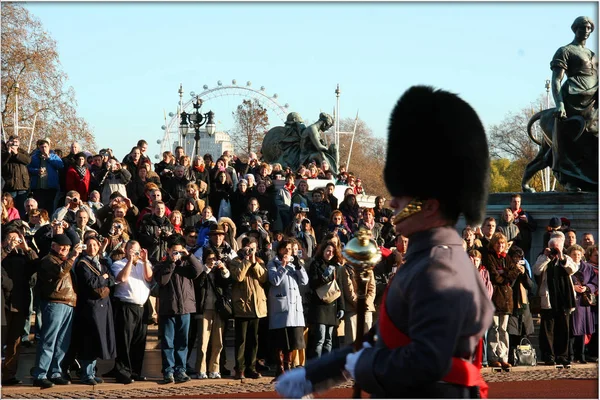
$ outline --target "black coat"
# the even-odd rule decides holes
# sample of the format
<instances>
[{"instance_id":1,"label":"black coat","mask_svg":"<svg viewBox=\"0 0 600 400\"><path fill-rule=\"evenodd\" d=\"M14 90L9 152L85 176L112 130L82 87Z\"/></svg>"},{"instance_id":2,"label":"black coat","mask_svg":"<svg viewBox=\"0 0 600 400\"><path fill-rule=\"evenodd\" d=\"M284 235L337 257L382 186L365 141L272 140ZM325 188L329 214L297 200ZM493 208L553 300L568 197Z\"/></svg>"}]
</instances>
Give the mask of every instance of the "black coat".
<instances>
[{"instance_id":1,"label":"black coat","mask_svg":"<svg viewBox=\"0 0 600 400\"><path fill-rule=\"evenodd\" d=\"M339 269L337 264L332 264L335 268L335 273L327 276L324 275L329 265L322 259L314 259L308 270L308 277L309 281L308 285L311 290L309 301L309 307L306 320L308 324L322 324L332 326L336 326L340 323L336 316L339 310L344 310L344 297L342 293L336 300L328 304L322 301L316 294L316 289L330 282L334 279L334 274L341 291L342 286L341 277L339 273Z\"/></svg>"},{"instance_id":2,"label":"black coat","mask_svg":"<svg viewBox=\"0 0 600 400\"><path fill-rule=\"evenodd\" d=\"M1 303L0 304L1 314L0 319L1 317L0 323L2 326L6 326L6 312L11 310L8 303L8 299L10 298L11 292L13 288L13 282L4 268L0 266L1 270L1 289L2 291L0 299Z\"/></svg>"},{"instance_id":3,"label":"black coat","mask_svg":"<svg viewBox=\"0 0 600 400\"><path fill-rule=\"evenodd\" d=\"M30 178L27 166L31 161L30 155L22 149L18 149L18 154L9 154L4 145L1 154L1 161L2 165L1 172L2 178L6 181L3 190L7 192L23 190L29 190L30 186Z\"/></svg>"},{"instance_id":4,"label":"black coat","mask_svg":"<svg viewBox=\"0 0 600 400\"><path fill-rule=\"evenodd\" d=\"M224 278L221 273L216 267L211 270L202 272L198 278L194 280L194 287L196 298L196 311L199 315L203 313L206 305L206 300L208 292L208 285L212 284L208 281L212 276L215 287L219 294L231 299L231 293L233 281L231 274L228 278ZM211 277L208 277L210 273Z\"/></svg>"},{"instance_id":5,"label":"black coat","mask_svg":"<svg viewBox=\"0 0 600 400\"><path fill-rule=\"evenodd\" d=\"M199 260L193 254L177 262L175 262L169 259L154 266L154 278L159 286L159 304L158 311L160 316L169 316L196 313L196 301L193 280L199 277L202 271L202 266Z\"/></svg>"},{"instance_id":6,"label":"black coat","mask_svg":"<svg viewBox=\"0 0 600 400\"><path fill-rule=\"evenodd\" d=\"M95 269L99 275L92 271L89 266L80 259L74 268L74 272L77 278L77 303L75 313L74 334L83 333L79 338L80 346L77 357L83 360L110 359L116 357L116 344L112 306L109 296L99 299L94 297L94 289L110 286L114 285L114 279L107 266L92 260L88 256L83 256ZM108 274L110 278L104 279L103 274Z\"/></svg>"},{"instance_id":7,"label":"black coat","mask_svg":"<svg viewBox=\"0 0 600 400\"><path fill-rule=\"evenodd\" d=\"M2 267L13 283L13 287L6 304L9 311L23 313L28 313L31 299L30 280L35 279L36 269L39 261L36 253L32 250L25 254L20 250L14 250L7 254L3 247L1 252L2 262Z\"/></svg>"},{"instance_id":8,"label":"black coat","mask_svg":"<svg viewBox=\"0 0 600 400\"><path fill-rule=\"evenodd\" d=\"M161 219L153 214L147 214L142 219L138 232L138 239L140 243L140 246L148 251L148 258L153 264L159 262L166 255L167 245L167 239L174 231L172 224L166 216Z\"/></svg>"}]
</instances>

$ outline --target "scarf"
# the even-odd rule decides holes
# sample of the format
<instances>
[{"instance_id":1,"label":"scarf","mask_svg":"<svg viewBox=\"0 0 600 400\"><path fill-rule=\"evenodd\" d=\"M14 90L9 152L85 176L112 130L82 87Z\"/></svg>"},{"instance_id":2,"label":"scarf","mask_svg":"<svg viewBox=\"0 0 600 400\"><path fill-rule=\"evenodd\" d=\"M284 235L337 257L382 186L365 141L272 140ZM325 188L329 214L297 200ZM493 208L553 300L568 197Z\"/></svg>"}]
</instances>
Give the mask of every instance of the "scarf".
<instances>
[{"instance_id":1,"label":"scarf","mask_svg":"<svg viewBox=\"0 0 600 400\"><path fill-rule=\"evenodd\" d=\"M74 165L73 167L80 177L80 179L84 179L86 174L87 170L86 166L78 166Z\"/></svg>"},{"instance_id":2,"label":"scarf","mask_svg":"<svg viewBox=\"0 0 600 400\"><path fill-rule=\"evenodd\" d=\"M497 257L500 258L506 258L507 253L505 252L501 253L496 253Z\"/></svg>"},{"instance_id":3,"label":"scarf","mask_svg":"<svg viewBox=\"0 0 600 400\"><path fill-rule=\"evenodd\" d=\"M202 174L205 170L205 166L206 165L202 164L198 166L194 166L194 168L195 170L201 172Z\"/></svg>"}]
</instances>

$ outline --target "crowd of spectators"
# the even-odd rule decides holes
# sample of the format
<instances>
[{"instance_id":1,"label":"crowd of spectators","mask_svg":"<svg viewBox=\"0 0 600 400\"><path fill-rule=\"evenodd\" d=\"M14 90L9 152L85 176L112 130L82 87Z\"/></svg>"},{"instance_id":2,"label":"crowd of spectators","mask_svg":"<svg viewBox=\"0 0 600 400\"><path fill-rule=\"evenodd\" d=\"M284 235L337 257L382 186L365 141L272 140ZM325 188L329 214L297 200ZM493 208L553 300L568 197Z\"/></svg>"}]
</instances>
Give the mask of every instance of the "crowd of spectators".
<instances>
[{"instance_id":1,"label":"crowd of spectators","mask_svg":"<svg viewBox=\"0 0 600 400\"><path fill-rule=\"evenodd\" d=\"M542 364L568 366L575 361L582 364L598 360L597 338L598 324L598 310L595 298L598 293L598 249L592 233L583 233L578 244L576 230L567 218L551 217L543 235L543 250L538 254L531 254L532 233L537 229L537 223L532 215L521 207L521 195L513 194L510 206L503 210L498 220L491 216L486 217L480 227L466 226L463 230L464 247L478 271L496 309L492 324L484 338L483 365L508 370L515 364L515 348L534 333L534 316L540 318L539 348L541 353L537 358Z\"/></svg>"},{"instance_id":2,"label":"crowd of spectators","mask_svg":"<svg viewBox=\"0 0 600 400\"><path fill-rule=\"evenodd\" d=\"M312 358L320 356L368 331L377 319L378 303L390 278L403 265L410 240L394 234L392 210L385 207L386 199L378 196L371 207L361 207L356 196L364 193L361 180L342 168L336 177L325 163L312 162L296 171L259 161L252 152L246 161L227 151L214 161L211 155L189 157L181 147L164 153L161 161L153 165L146 154L147 143L141 139L120 162L108 148L88 155L74 142L65 157L44 138L29 155L14 136L2 143L2 339L5 346L1 384L16 385L20 348L36 346L35 366L31 371L36 387L69 384L74 378L92 386L103 382L96 369L96 359L114 359L114 368L103 375L124 384L147 379L142 373L149 324L159 324L163 383L184 382L193 379L218 379L231 374L237 379L258 378L268 370L278 376ZM585 233L579 246L574 228L549 229L547 249L528 262L535 219L522 209L518 194L498 219L489 216L480 227L464 228L465 248L479 272L497 309L488 334L484 364L509 368L513 348L533 332L532 314L541 313L542 329L540 340L544 361L567 364L573 359L584 362L597 352L588 339L597 329L597 306L585 306L582 299L584 292L597 293L597 247L591 234ZM343 247L362 228L369 230L384 254L381 262L368 274L365 326L357 327L357 275L341 256ZM234 372L226 368L225 336L234 327ZM342 200L333 195L338 185L346 186ZM541 297L541 311L530 308L536 297ZM323 181L310 190L307 179ZM337 295L330 296L332 288L338 287ZM29 321L35 315L33 331Z\"/></svg>"},{"instance_id":3,"label":"crowd of spectators","mask_svg":"<svg viewBox=\"0 0 600 400\"><path fill-rule=\"evenodd\" d=\"M164 383L188 381L190 377L218 379L233 372L226 369L225 337L232 324L235 331L235 378L257 378L270 369L279 375L313 357L319 357L344 341L353 341L356 336L356 278L351 267L345 265L340 250L363 227L372 231L379 246L395 246L390 210L384 207L385 199L379 197L372 208L360 208L356 196L364 193L361 181L342 167L335 177L327 164L312 162L296 171L259 161L253 152L245 161L227 151L214 161L211 155L189 157L181 147L164 153L161 161L153 165L146 153L147 143L141 139L121 161L108 148L91 155L74 142L65 156L46 139L39 139L33 152L24 151L17 136L2 142L2 292L3 386L22 382L16 377L21 347L36 347L35 367L31 371L36 387L67 384L75 378L92 386L103 382L96 369L96 359L114 359L114 368L103 375L125 384L144 379L142 368L149 324L158 324ZM316 289L336 281L341 295L331 302L322 300ZM375 275L369 283L368 312L375 312ZM337 184L347 187L342 200L333 196ZM307 179L323 180L310 192ZM368 330L374 321L371 315L363 329Z\"/></svg>"}]
</instances>

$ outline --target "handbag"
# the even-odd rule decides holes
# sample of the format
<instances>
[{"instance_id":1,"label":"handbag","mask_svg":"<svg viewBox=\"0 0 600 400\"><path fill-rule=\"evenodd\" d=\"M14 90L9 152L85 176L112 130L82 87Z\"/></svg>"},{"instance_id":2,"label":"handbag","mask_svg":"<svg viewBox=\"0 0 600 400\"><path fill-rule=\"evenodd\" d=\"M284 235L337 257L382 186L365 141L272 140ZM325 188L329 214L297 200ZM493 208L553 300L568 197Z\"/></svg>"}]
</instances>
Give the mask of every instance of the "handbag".
<instances>
[{"instance_id":1,"label":"handbag","mask_svg":"<svg viewBox=\"0 0 600 400\"><path fill-rule=\"evenodd\" d=\"M333 276L333 280L317 288L316 288L315 292L320 300L328 304L332 303L334 301L341 296L341 291L337 282L335 269L334 268Z\"/></svg>"},{"instance_id":2,"label":"handbag","mask_svg":"<svg viewBox=\"0 0 600 400\"><path fill-rule=\"evenodd\" d=\"M584 306L595 306L597 303L597 297L590 291L588 290L582 293L581 304Z\"/></svg>"},{"instance_id":3,"label":"handbag","mask_svg":"<svg viewBox=\"0 0 600 400\"><path fill-rule=\"evenodd\" d=\"M513 356L514 366L537 366L537 356L536 352L528 338L522 338L520 344L516 346L513 350Z\"/></svg>"}]
</instances>

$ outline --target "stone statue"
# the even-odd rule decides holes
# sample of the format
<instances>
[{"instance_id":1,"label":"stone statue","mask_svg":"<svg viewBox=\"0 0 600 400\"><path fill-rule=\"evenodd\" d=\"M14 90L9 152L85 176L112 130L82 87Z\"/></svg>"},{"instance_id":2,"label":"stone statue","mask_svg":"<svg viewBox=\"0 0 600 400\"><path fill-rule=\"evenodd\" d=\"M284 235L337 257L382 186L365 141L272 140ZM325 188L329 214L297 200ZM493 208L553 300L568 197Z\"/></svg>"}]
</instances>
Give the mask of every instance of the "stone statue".
<instances>
[{"instance_id":1,"label":"stone statue","mask_svg":"<svg viewBox=\"0 0 600 400\"><path fill-rule=\"evenodd\" d=\"M292 112L288 116L284 126L272 127L266 134L262 144L262 154L265 161L271 163L279 163L284 167L289 166L292 170L297 171L301 165L305 165L314 160L319 167L325 159L329 164L332 171L337 175L338 163L338 150L334 144L326 147L322 134L333 126L333 118L324 112L319 115L319 120L307 127L298 113Z\"/></svg>"},{"instance_id":2,"label":"stone statue","mask_svg":"<svg viewBox=\"0 0 600 400\"><path fill-rule=\"evenodd\" d=\"M523 191L533 191L527 183L541 169L550 166L557 180L569 191L598 191L598 104L597 100L598 90L597 57L593 52L585 47L586 40L594 29L594 25L590 17L578 17L570 27L576 36L571 43L561 47L557 50L550 64L552 71L551 87L556 108L542 111L534 115L529 122L527 128L529 136L533 138L531 127L538 119L543 132L544 140L540 143L533 139L542 146L536 157L527 165L522 182ZM566 73L567 79L563 82Z\"/></svg>"}]
</instances>

